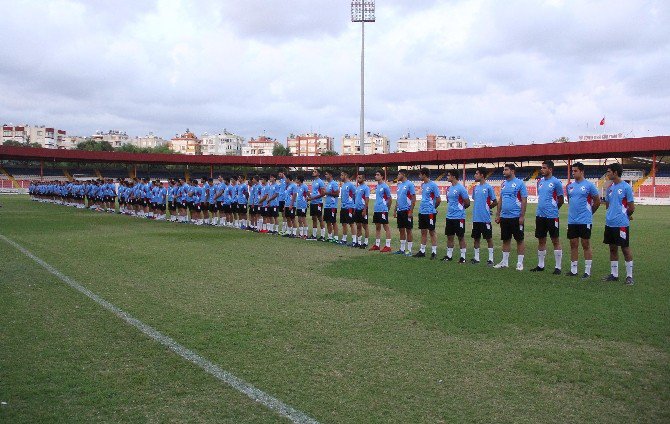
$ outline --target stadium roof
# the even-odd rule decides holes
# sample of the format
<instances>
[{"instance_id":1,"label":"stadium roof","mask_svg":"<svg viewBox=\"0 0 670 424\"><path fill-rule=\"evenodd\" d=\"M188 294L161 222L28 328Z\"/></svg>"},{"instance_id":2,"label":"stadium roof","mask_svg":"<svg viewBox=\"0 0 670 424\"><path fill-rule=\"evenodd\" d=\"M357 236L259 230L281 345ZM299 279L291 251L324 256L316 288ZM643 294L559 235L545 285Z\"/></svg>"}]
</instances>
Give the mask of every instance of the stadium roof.
<instances>
[{"instance_id":1,"label":"stadium roof","mask_svg":"<svg viewBox=\"0 0 670 424\"><path fill-rule=\"evenodd\" d=\"M175 154L144 154L124 153L0 146L0 159L60 162L92 162L138 164L214 165L219 166L318 166L367 166L488 163L528 161L550 159L579 159L640 156L645 157L670 154L670 136L649 137L525 145L475 148L409 153L401 153L343 156L218 156L214 155L198 156Z\"/></svg>"}]
</instances>

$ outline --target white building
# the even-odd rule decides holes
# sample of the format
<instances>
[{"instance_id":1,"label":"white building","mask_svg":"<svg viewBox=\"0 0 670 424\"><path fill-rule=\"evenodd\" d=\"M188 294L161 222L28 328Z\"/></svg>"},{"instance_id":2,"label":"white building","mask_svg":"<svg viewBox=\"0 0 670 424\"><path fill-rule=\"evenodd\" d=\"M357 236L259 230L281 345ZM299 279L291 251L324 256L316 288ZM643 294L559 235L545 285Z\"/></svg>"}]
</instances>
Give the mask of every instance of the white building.
<instances>
[{"instance_id":1,"label":"white building","mask_svg":"<svg viewBox=\"0 0 670 424\"><path fill-rule=\"evenodd\" d=\"M265 136L259 136L257 139L251 138L247 144L242 146L242 156L272 156L274 147L279 144L275 139L269 138Z\"/></svg>"},{"instance_id":2,"label":"white building","mask_svg":"<svg viewBox=\"0 0 670 424\"><path fill-rule=\"evenodd\" d=\"M62 138L62 139L57 145L58 150L59 149L75 149L77 145L81 142L83 142L87 139L85 137L77 136L66 136Z\"/></svg>"},{"instance_id":3,"label":"white building","mask_svg":"<svg viewBox=\"0 0 670 424\"><path fill-rule=\"evenodd\" d=\"M8 125L3 125L2 140L3 145L7 141L11 140L23 143L38 143L44 148L57 148L59 142L61 142L66 135L66 131L44 126L31 126L26 124L15 126L10 124Z\"/></svg>"},{"instance_id":4,"label":"white building","mask_svg":"<svg viewBox=\"0 0 670 424\"><path fill-rule=\"evenodd\" d=\"M314 133L305 133L307 134L295 135L291 134L287 139L287 147L293 156L318 156L328 151L333 151L333 138L328 136Z\"/></svg>"},{"instance_id":5,"label":"white building","mask_svg":"<svg viewBox=\"0 0 670 424\"><path fill-rule=\"evenodd\" d=\"M242 154L242 147L244 142L244 138L238 135L233 134L224 129L223 133L213 134L204 133L201 137L202 155L233 155L238 156Z\"/></svg>"},{"instance_id":6,"label":"white building","mask_svg":"<svg viewBox=\"0 0 670 424\"><path fill-rule=\"evenodd\" d=\"M155 148L164 146L168 144L168 141L157 136L150 132L150 133L145 136L141 137L137 137L130 140L129 143L139 148Z\"/></svg>"},{"instance_id":7,"label":"white building","mask_svg":"<svg viewBox=\"0 0 670 424\"><path fill-rule=\"evenodd\" d=\"M474 142L471 147L474 148L495 147L494 146L494 145L490 143L487 143L482 141L480 142Z\"/></svg>"},{"instance_id":8,"label":"white building","mask_svg":"<svg viewBox=\"0 0 670 424\"><path fill-rule=\"evenodd\" d=\"M422 138L418 137L412 138L408 135L397 140L397 152L416 152L441 150L460 149L467 148L467 142L459 136L448 136L428 135Z\"/></svg>"},{"instance_id":9,"label":"white building","mask_svg":"<svg viewBox=\"0 0 670 424\"><path fill-rule=\"evenodd\" d=\"M390 153L390 141L386 136L374 133L367 132L366 135L364 145L364 154L379 154ZM356 134L352 135L346 134L342 138L342 155L353 155L360 154L360 137Z\"/></svg>"},{"instance_id":10,"label":"white building","mask_svg":"<svg viewBox=\"0 0 670 424\"><path fill-rule=\"evenodd\" d=\"M106 141L110 143L113 148L118 148L126 144L130 144L130 138L127 133L119 130L110 130L106 132L98 131L90 137L92 140L99 141Z\"/></svg>"}]
</instances>

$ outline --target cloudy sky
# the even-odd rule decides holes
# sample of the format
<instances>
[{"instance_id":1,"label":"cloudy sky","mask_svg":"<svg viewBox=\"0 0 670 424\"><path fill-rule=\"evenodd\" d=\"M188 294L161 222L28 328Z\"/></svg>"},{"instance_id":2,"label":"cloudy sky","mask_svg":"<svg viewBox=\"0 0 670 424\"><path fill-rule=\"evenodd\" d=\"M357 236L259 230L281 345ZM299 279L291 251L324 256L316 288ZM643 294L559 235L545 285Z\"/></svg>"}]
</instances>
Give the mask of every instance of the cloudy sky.
<instances>
[{"instance_id":1,"label":"cloudy sky","mask_svg":"<svg viewBox=\"0 0 670 424\"><path fill-rule=\"evenodd\" d=\"M249 137L264 134L284 140L289 133L316 131L339 138L344 134L359 132L360 24L351 23L349 0L0 0L3 21L0 27L0 121L55 126L71 134L88 135L97 130L120 129L137 136L152 131L167 138L188 128L198 133L227 130ZM548 141L558 137L603 132L597 124L606 115L606 132L621 132L637 136L670 134L670 0L528 0L524 1L474 0L377 0L377 22L366 26L366 130L383 133L393 140L408 132L420 136L430 133L464 136L468 141L485 141L498 144Z\"/></svg>"}]
</instances>

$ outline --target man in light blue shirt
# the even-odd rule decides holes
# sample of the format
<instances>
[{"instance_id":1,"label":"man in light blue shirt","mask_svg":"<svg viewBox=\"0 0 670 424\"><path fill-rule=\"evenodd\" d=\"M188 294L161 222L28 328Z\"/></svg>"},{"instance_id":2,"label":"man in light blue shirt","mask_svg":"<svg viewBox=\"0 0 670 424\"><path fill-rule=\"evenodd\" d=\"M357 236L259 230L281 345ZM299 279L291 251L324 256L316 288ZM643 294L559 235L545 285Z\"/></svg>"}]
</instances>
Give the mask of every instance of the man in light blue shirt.
<instances>
[{"instance_id":1,"label":"man in light blue shirt","mask_svg":"<svg viewBox=\"0 0 670 424\"><path fill-rule=\"evenodd\" d=\"M286 180L286 187L284 190L284 220L287 226L287 230L282 237L297 238L297 227L295 223L297 188L293 175L289 174L284 176Z\"/></svg>"},{"instance_id":2,"label":"man in light blue shirt","mask_svg":"<svg viewBox=\"0 0 670 424\"><path fill-rule=\"evenodd\" d=\"M333 177L333 171L327 170L325 173L326 184L325 185L324 220L326 224L328 236L327 242L339 243L339 231L337 223L337 210L339 194L339 184Z\"/></svg>"},{"instance_id":3,"label":"man in light blue shirt","mask_svg":"<svg viewBox=\"0 0 670 424\"><path fill-rule=\"evenodd\" d=\"M607 208L604 237L604 243L609 245L610 253L611 272L609 276L605 277L603 281L618 281L618 251L620 247L624 256L626 269L626 285L633 285L633 255L630 246L630 221L635 210L634 198L631 186L627 182L622 180L623 167L616 162L607 166L607 177L611 184L607 189L605 199Z\"/></svg>"},{"instance_id":4,"label":"man in light blue shirt","mask_svg":"<svg viewBox=\"0 0 670 424\"><path fill-rule=\"evenodd\" d=\"M535 236L538 240L538 265L530 271L533 272L540 272L544 271L545 265L547 234L549 234L553 245L555 260L555 268L553 272L554 275L560 275L562 271L562 249L559 236L559 229L560 225L559 216L559 210L564 202L562 181L553 176L554 163L550 160L542 161L541 176L537 183L537 189L538 203L536 215L536 223Z\"/></svg>"},{"instance_id":5,"label":"man in light blue shirt","mask_svg":"<svg viewBox=\"0 0 670 424\"><path fill-rule=\"evenodd\" d=\"M407 256L411 256L413 240L412 230L413 228L413 213L416 201L415 188L413 183L407 179L407 171L403 169L398 171L397 182L397 201L394 216L397 220L397 226L399 230L400 238L400 249L394 254L403 254Z\"/></svg>"},{"instance_id":6,"label":"man in light blue shirt","mask_svg":"<svg viewBox=\"0 0 670 424\"><path fill-rule=\"evenodd\" d=\"M466 263L465 222L466 210L470 205L470 200L467 191L463 185L459 183L459 171L452 169L447 172L447 178L451 186L447 188L446 197L448 203L445 230L445 234L447 237L447 254L441 261L450 261L453 259L454 237L455 235L459 241L460 254L459 263Z\"/></svg>"},{"instance_id":7,"label":"man in light blue shirt","mask_svg":"<svg viewBox=\"0 0 670 424\"><path fill-rule=\"evenodd\" d=\"M568 202L568 227L567 236L570 242L571 256L571 270L567 275L573 277L578 276L578 266L579 248L580 240L584 252L585 266L585 270L582 279L586 279L590 277L591 273L592 259L592 251L590 242L592 229L593 215L600 206L600 198L598 189L593 183L585 179L583 162L576 162L571 168L574 181L567 186L566 191Z\"/></svg>"},{"instance_id":8,"label":"man in light blue shirt","mask_svg":"<svg viewBox=\"0 0 670 424\"><path fill-rule=\"evenodd\" d=\"M297 176L296 210L296 215L298 219L299 237L303 239L307 239L308 234L307 219L306 221L309 193L309 188L304 182L304 176Z\"/></svg>"},{"instance_id":9,"label":"man in light blue shirt","mask_svg":"<svg viewBox=\"0 0 670 424\"><path fill-rule=\"evenodd\" d=\"M356 237L356 233L354 229L355 220L354 218L356 185L350 181L348 172L342 170L340 174L340 179L342 183L340 190L341 205L339 221L342 227L342 238L340 242L341 245L347 245L347 241L349 229L354 240ZM348 246L353 246L354 242Z\"/></svg>"},{"instance_id":10,"label":"man in light blue shirt","mask_svg":"<svg viewBox=\"0 0 670 424\"><path fill-rule=\"evenodd\" d=\"M497 206L497 201L495 192L492 186L486 182L486 178L488 171L486 168L480 167L475 172L474 176L476 184L474 188L472 197L474 201L473 214L473 226L471 235L474 240L474 258L470 261L474 264L480 263L480 247L481 237L487 241L488 253L488 258L487 265L494 266L494 246L492 238L491 210Z\"/></svg>"},{"instance_id":11,"label":"man in light blue shirt","mask_svg":"<svg viewBox=\"0 0 670 424\"><path fill-rule=\"evenodd\" d=\"M391 233L389 225L389 212L392 203L391 190L386 182L385 171L379 169L375 174L375 180L377 184L375 195L376 196L373 215L373 222L375 225L375 233L376 237L374 246L369 249L383 253L387 253L391 252ZM383 227L386 237L385 242L385 246L381 249L381 231Z\"/></svg>"},{"instance_id":12,"label":"man in light blue shirt","mask_svg":"<svg viewBox=\"0 0 670 424\"><path fill-rule=\"evenodd\" d=\"M440 192L437 184L430 179L430 170L427 168L422 168L419 174L422 184L422 199L419 206L419 228L421 231L421 243L420 250L413 257L426 257L426 247L428 234L430 234L431 242L431 254L430 259L435 260L437 253L437 236L435 230L437 215L437 209L441 202Z\"/></svg>"},{"instance_id":13,"label":"man in light blue shirt","mask_svg":"<svg viewBox=\"0 0 670 424\"><path fill-rule=\"evenodd\" d=\"M321 178L318 170L314 169L312 173L313 178L311 190L308 200L310 201L310 215L312 218L312 235L306 239L311 240L326 241L325 236L326 231L323 219L323 197L325 194L325 184ZM319 223L320 235L317 240L317 222Z\"/></svg>"},{"instance_id":14,"label":"man in light blue shirt","mask_svg":"<svg viewBox=\"0 0 670 424\"><path fill-rule=\"evenodd\" d=\"M368 213L369 206L370 188L366 183L364 174L358 174L357 179L358 187L357 185L355 196L355 218L357 230L357 240L358 244L354 246L363 249L368 248L369 238ZM363 234L364 233L365 237L363 240Z\"/></svg>"},{"instance_id":15,"label":"man in light blue shirt","mask_svg":"<svg viewBox=\"0 0 670 424\"><path fill-rule=\"evenodd\" d=\"M515 164L509 163L504 165L503 174L505 178L501 186L499 206L496 215L496 223L500 224L501 228L501 238L503 242L503 246L502 261L493 267L497 269L509 267L509 257L511 249L511 240L513 236L517 243L518 259L516 269L522 272L525 251L524 232L525 215L527 203L527 189L524 182L515 176Z\"/></svg>"}]
</instances>

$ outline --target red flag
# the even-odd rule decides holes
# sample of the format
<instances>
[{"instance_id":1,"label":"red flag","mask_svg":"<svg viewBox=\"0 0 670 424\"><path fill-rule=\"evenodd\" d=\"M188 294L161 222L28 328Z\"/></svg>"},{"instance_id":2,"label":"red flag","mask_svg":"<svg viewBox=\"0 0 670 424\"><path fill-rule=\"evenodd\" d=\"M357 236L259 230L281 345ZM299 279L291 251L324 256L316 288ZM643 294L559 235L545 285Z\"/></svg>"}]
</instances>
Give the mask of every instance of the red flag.
<instances>
[{"instance_id":1,"label":"red flag","mask_svg":"<svg viewBox=\"0 0 670 424\"><path fill-rule=\"evenodd\" d=\"M603 117L602 120L601 120L599 125L602 126L606 125L605 124L605 117Z\"/></svg>"}]
</instances>

